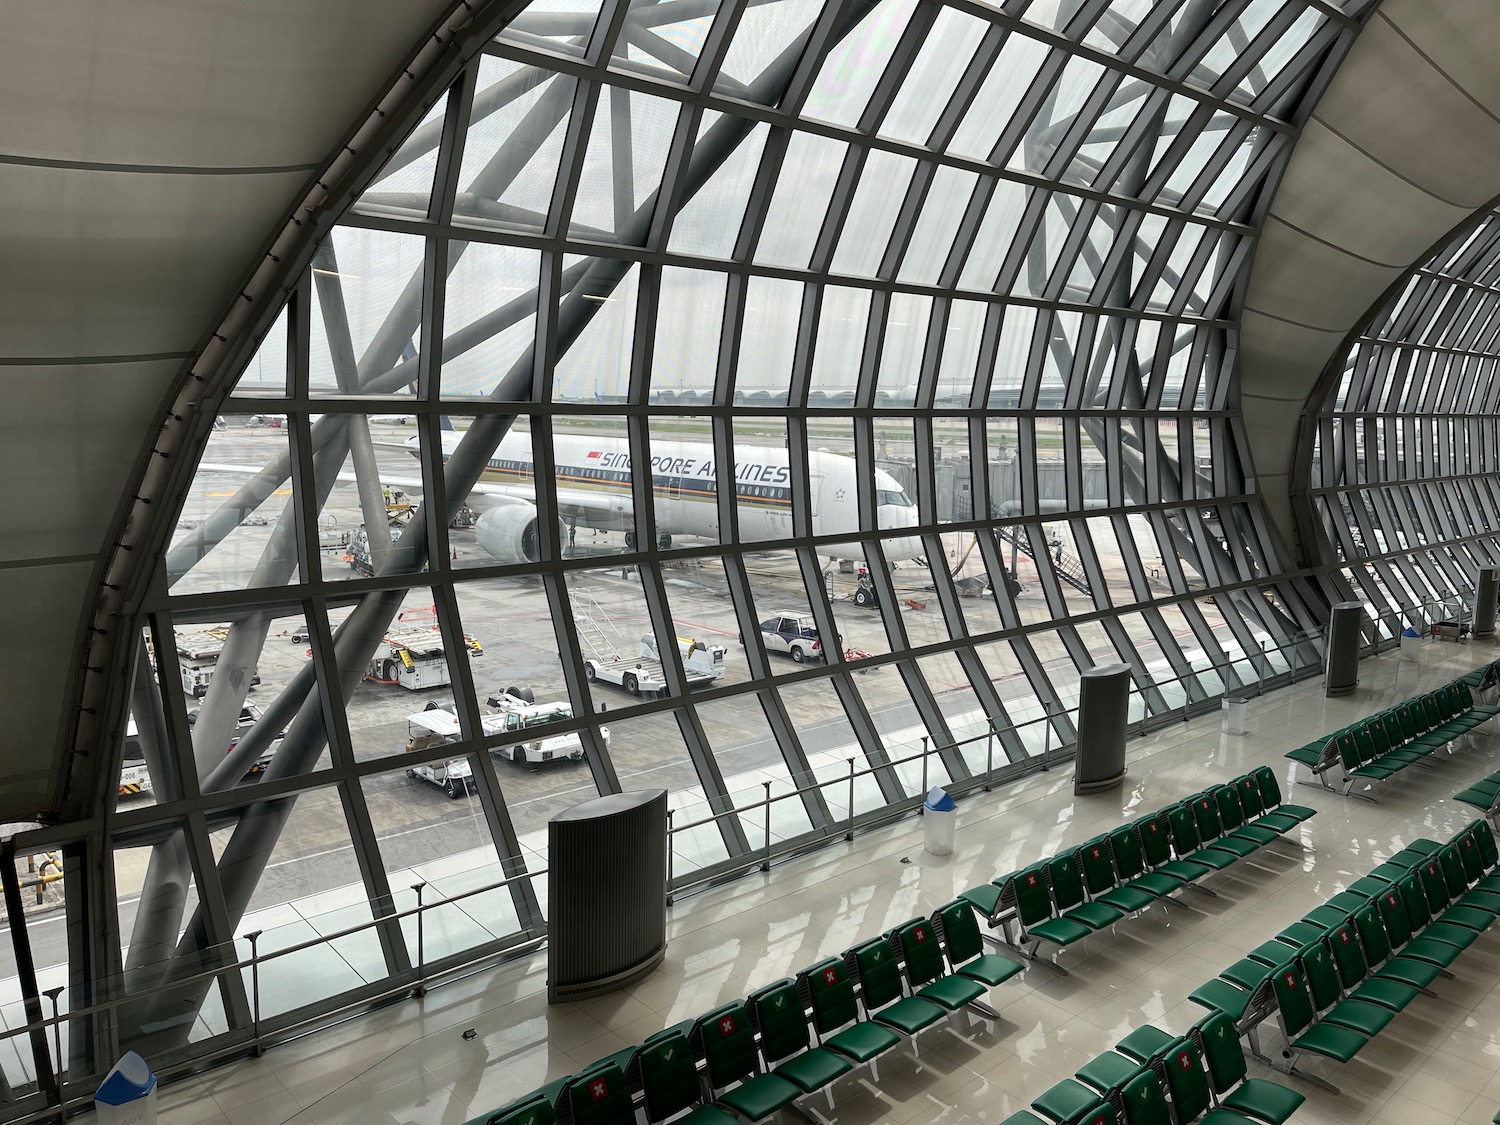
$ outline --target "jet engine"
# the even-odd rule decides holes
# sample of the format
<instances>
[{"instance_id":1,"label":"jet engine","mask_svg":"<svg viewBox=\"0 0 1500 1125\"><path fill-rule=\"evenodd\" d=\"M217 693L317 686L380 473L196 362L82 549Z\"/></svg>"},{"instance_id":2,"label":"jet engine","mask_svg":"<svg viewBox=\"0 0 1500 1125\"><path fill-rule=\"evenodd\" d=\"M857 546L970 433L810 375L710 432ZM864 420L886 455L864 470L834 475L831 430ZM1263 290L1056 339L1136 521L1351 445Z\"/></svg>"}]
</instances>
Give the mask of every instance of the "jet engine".
<instances>
[{"instance_id":1,"label":"jet engine","mask_svg":"<svg viewBox=\"0 0 1500 1125\"><path fill-rule=\"evenodd\" d=\"M500 563L507 564L538 561L541 556L539 524L539 514L535 505L524 500L517 499L490 508L481 515L475 525L475 537L479 546ZM559 523L560 541L565 541L566 533Z\"/></svg>"}]
</instances>

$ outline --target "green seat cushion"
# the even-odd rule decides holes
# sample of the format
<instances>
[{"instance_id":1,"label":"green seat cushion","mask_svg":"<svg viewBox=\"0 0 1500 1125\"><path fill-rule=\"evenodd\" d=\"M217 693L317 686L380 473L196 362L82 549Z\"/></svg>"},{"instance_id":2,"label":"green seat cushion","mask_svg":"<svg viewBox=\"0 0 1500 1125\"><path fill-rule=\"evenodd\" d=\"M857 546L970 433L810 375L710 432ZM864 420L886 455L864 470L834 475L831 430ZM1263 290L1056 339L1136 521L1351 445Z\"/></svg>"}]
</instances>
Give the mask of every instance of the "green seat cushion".
<instances>
[{"instance_id":1,"label":"green seat cushion","mask_svg":"<svg viewBox=\"0 0 1500 1125\"><path fill-rule=\"evenodd\" d=\"M813 1048L774 1066L773 1074L789 1081L805 1093L811 1093L821 1090L852 1069L852 1063L831 1050Z\"/></svg>"},{"instance_id":2,"label":"green seat cushion","mask_svg":"<svg viewBox=\"0 0 1500 1125\"><path fill-rule=\"evenodd\" d=\"M1190 855L1191 861L1204 864L1215 870L1222 870L1238 862L1241 857L1231 852L1225 851L1215 847L1201 848Z\"/></svg>"},{"instance_id":3,"label":"green seat cushion","mask_svg":"<svg viewBox=\"0 0 1500 1125\"><path fill-rule=\"evenodd\" d=\"M860 1022L843 1029L822 1041L825 1046L859 1063L868 1062L901 1043L900 1036L888 1027L874 1022Z\"/></svg>"},{"instance_id":4,"label":"green seat cushion","mask_svg":"<svg viewBox=\"0 0 1500 1125\"><path fill-rule=\"evenodd\" d=\"M1006 1118L1000 1125L1049 1125L1046 1121L1027 1110L1020 1110Z\"/></svg>"},{"instance_id":5,"label":"green seat cushion","mask_svg":"<svg viewBox=\"0 0 1500 1125\"><path fill-rule=\"evenodd\" d=\"M1454 946L1461 950L1467 949L1478 938L1478 933L1472 929L1456 924L1435 921L1423 928L1420 937Z\"/></svg>"},{"instance_id":6,"label":"green seat cushion","mask_svg":"<svg viewBox=\"0 0 1500 1125\"><path fill-rule=\"evenodd\" d=\"M1212 1010L1221 1011L1237 1022L1243 1015L1253 993L1218 977L1202 984L1189 994L1189 999Z\"/></svg>"},{"instance_id":7,"label":"green seat cushion","mask_svg":"<svg viewBox=\"0 0 1500 1125\"><path fill-rule=\"evenodd\" d=\"M1166 897L1182 887L1189 880L1159 871L1154 871L1141 874L1128 882L1123 889L1138 888L1158 897Z\"/></svg>"},{"instance_id":8,"label":"green seat cushion","mask_svg":"<svg viewBox=\"0 0 1500 1125\"><path fill-rule=\"evenodd\" d=\"M1382 765L1375 763L1370 765L1363 766L1350 772L1349 776L1371 780L1385 780L1399 771L1399 767Z\"/></svg>"},{"instance_id":9,"label":"green seat cushion","mask_svg":"<svg viewBox=\"0 0 1500 1125\"><path fill-rule=\"evenodd\" d=\"M1100 1099L1097 1093L1073 1079L1064 1079L1047 1090L1031 1103L1032 1108L1060 1123L1075 1121L1086 1112L1097 1105Z\"/></svg>"},{"instance_id":10,"label":"green seat cushion","mask_svg":"<svg viewBox=\"0 0 1500 1125\"><path fill-rule=\"evenodd\" d=\"M1286 927L1277 935L1279 939L1284 939L1287 943L1299 948L1319 939L1327 928L1312 922L1300 921Z\"/></svg>"},{"instance_id":11,"label":"green seat cushion","mask_svg":"<svg viewBox=\"0 0 1500 1125\"><path fill-rule=\"evenodd\" d=\"M1471 889L1460 896L1455 905L1460 906L1471 907L1488 912L1493 915L1500 915L1500 894L1494 891L1478 889Z\"/></svg>"},{"instance_id":12,"label":"green seat cushion","mask_svg":"<svg viewBox=\"0 0 1500 1125\"><path fill-rule=\"evenodd\" d=\"M1271 966L1249 958L1243 958L1221 971L1220 977L1240 987L1250 990L1256 989L1268 979L1276 966Z\"/></svg>"},{"instance_id":13,"label":"green seat cushion","mask_svg":"<svg viewBox=\"0 0 1500 1125\"><path fill-rule=\"evenodd\" d=\"M985 884L965 890L959 897L969 902L979 910L980 914L987 919L993 916L997 907L1001 891L1000 887L993 884Z\"/></svg>"},{"instance_id":14,"label":"green seat cushion","mask_svg":"<svg viewBox=\"0 0 1500 1125\"><path fill-rule=\"evenodd\" d=\"M740 1085L720 1094L716 1101L751 1121L763 1120L794 1101L803 1093L790 1081L772 1074L759 1074L748 1079Z\"/></svg>"},{"instance_id":15,"label":"green seat cushion","mask_svg":"<svg viewBox=\"0 0 1500 1125\"><path fill-rule=\"evenodd\" d=\"M1340 1062L1348 1062L1369 1042L1367 1037L1344 1027L1320 1023L1311 1028L1293 1042L1293 1048L1332 1058Z\"/></svg>"},{"instance_id":16,"label":"green seat cushion","mask_svg":"<svg viewBox=\"0 0 1500 1125\"><path fill-rule=\"evenodd\" d=\"M1233 836L1252 840L1259 846L1263 846L1280 839L1281 833L1272 828L1252 823L1248 823L1232 831Z\"/></svg>"},{"instance_id":17,"label":"green seat cushion","mask_svg":"<svg viewBox=\"0 0 1500 1125\"><path fill-rule=\"evenodd\" d=\"M1024 971L1025 965L1010 958L995 954L982 954L957 968L957 972L991 987L995 987Z\"/></svg>"},{"instance_id":18,"label":"green seat cushion","mask_svg":"<svg viewBox=\"0 0 1500 1125\"><path fill-rule=\"evenodd\" d=\"M1222 1107L1277 1125L1282 1125L1306 1100L1303 1094L1277 1082L1261 1079L1249 1078L1219 1100Z\"/></svg>"},{"instance_id":19,"label":"green seat cushion","mask_svg":"<svg viewBox=\"0 0 1500 1125\"><path fill-rule=\"evenodd\" d=\"M1257 961L1274 969L1284 963L1295 952L1295 948L1287 943L1277 940L1273 940L1262 943L1246 954L1247 959Z\"/></svg>"},{"instance_id":20,"label":"green seat cushion","mask_svg":"<svg viewBox=\"0 0 1500 1125\"><path fill-rule=\"evenodd\" d=\"M917 994L922 998L930 1000L951 1011L962 1007L983 996L987 991L986 986L971 978L961 975L953 975L940 978L920 988Z\"/></svg>"},{"instance_id":21,"label":"green seat cushion","mask_svg":"<svg viewBox=\"0 0 1500 1125\"><path fill-rule=\"evenodd\" d=\"M1221 837L1213 842L1213 850L1226 851L1240 858L1244 858L1259 850L1261 843L1254 839L1236 834Z\"/></svg>"},{"instance_id":22,"label":"green seat cushion","mask_svg":"<svg viewBox=\"0 0 1500 1125\"><path fill-rule=\"evenodd\" d=\"M674 1119L673 1125L739 1125L739 1119L716 1106L710 1105L698 1105L685 1115Z\"/></svg>"},{"instance_id":23,"label":"green seat cushion","mask_svg":"<svg viewBox=\"0 0 1500 1125\"><path fill-rule=\"evenodd\" d=\"M1289 831L1302 823L1302 819L1292 815L1278 812L1270 812L1255 818L1249 822L1248 827L1265 827L1282 834Z\"/></svg>"},{"instance_id":24,"label":"green seat cushion","mask_svg":"<svg viewBox=\"0 0 1500 1125\"><path fill-rule=\"evenodd\" d=\"M1125 913L1134 913L1151 905L1157 900L1158 896L1134 884L1114 888L1096 897L1095 901L1106 904Z\"/></svg>"},{"instance_id":25,"label":"green seat cushion","mask_svg":"<svg viewBox=\"0 0 1500 1125\"><path fill-rule=\"evenodd\" d=\"M1075 1076L1102 1094L1123 1085L1141 1070L1141 1064L1110 1049L1099 1055L1075 1072Z\"/></svg>"},{"instance_id":26,"label":"green seat cushion","mask_svg":"<svg viewBox=\"0 0 1500 1125\"><path fill-rule=\"evenodd\" d=\"M1400 951L1403 958L1413 958L1446 967L1451 964L1463 950L1451 944L1422 937L1411 939Z\"/></svg>"},{"instance_id":27,"label":"green seat cushion","mask_svg":"<svg viewBox=\"0 0 1500 1125\"><path fill-rule=\"evenodd\" d=\"M1099 930L1118 922L1123 916L1122 911L1105 903L1095 901L1081 904L1066 911L1064 917L1077 920L1094 930Z\"/></svg>"},{"instance_id":28,"label":"green seat cushion","mask_svg":"<svg viewBox=\"0 0 1500 1125\"><path fill-rule=\"evenodd\" d=\"M874 1013L873 1018L908 1035L912 1035L944 1018L946 1014L945 1009L930 1001L917 997L906 997Z\"/></svg>"},{"instance_id":29,"label":"green seat cushion","mask_svg":"<svg viewBox=\"0 0 1500 1125\"><path fill-rule=\"evenodd\" d=\"M1179 879L1185 882L1192 882L1202 878L1214 869L1207 864L1189 860L1171 860L1155 869L1151 874L1162 874Z\"/></svg>"},{"instance_id":30,"label":"green seat cushion","mask_svg":"<svg viewBox=\"0 0 1500 1125\"><path fill-rule=\"evenodd\" d=\"M1396 1012L1374 1004L1351 1000L1345 1000L1335 1005L1320 1021L1320 1026L1324 1023L1351 1029L1368 1038L1378 1035L1395 1017Z\"/></svg>"},{"instance_id":31,"label":"green seat cushion","mask_svg":"<svg viewBox=\"0 0 1500 1125\"><path fill-rule=\"evenodd\" d=\"M1291 815L1301 821L1309 820L1316 815L1316 810L1309 807L1284 802L1271 811L1277 814Z\"/></svg>"},{"instance_id":32,"label":"green seat cushion","mask_svg":"<svg viewBox=\"0 0 1500 1125\"><path fill-rule=\"evenodd\" d=\"M1495 922L1495 915L1491 912L1472 906L1457 905L1447 908L1436 920L1437 924L1449 924L1481 932L1489 928Z\"/></svg>"},{"instance_id":33,"label":"green seat cushion","mask_svg":"<svg viewBox=\"0 0 1500 1125\"><path fill-rule=\"evenodd\" d=\"M1065 946L1080 940L1095 931L1081 922L1066 918L1051 918L1027 929L1026 933L1028 937L1049 941L1060 946Z\"/></svg>"},{"instance_id":34,"label":"green seat cushion","mask_svg":"<svg viewBox=\"0 0 1500 1125\"><path fill-rule=\"evenodd\" d=\"M1378 1005L1394 1011L1401 1011L1422 991L1417 986L1392 979L1377 976L1368 979L1358 986L1351 994L1352 999Z\"/></svg>"},{"instance_id":35,"label":"green seat cushion","mask_svg":"<svg viewBox=\"0 0 1500 1125\"><path fill-rule=\"evenodd\" d=\"M1166 1048L1176 1041L1175 1037L1151 1025L1147 1024L1133 1030L1117 1043L1115 1049L1129 1057L1145 1063L1165 1052Z\"/></svg>"},{"instance_id":36,"label":"green seat cushion","mask_svg":"<svg viewBox=\"0 0 1500 1125\"><path fill-rule=\"evenodd\" d=\"M1494 794L1489 792L1471 788L1461 791L1454 796L1454 800L1473 805L1482 809L1488 809L1494 800Z\"/></svg>"},{"instance_id":37,"label":"green seat cushion","mask_svg":"<svg viewBox=\"0 0 1500 1125\"><path fill-rule=\"evenodd\" d=\"M1388 979L1422 988L1426 988L1441 975L1441 969L1436 965L1427 962L1404 957L1394 957L1375 970L1375 977Z\"/></svg>"}]
</instances>

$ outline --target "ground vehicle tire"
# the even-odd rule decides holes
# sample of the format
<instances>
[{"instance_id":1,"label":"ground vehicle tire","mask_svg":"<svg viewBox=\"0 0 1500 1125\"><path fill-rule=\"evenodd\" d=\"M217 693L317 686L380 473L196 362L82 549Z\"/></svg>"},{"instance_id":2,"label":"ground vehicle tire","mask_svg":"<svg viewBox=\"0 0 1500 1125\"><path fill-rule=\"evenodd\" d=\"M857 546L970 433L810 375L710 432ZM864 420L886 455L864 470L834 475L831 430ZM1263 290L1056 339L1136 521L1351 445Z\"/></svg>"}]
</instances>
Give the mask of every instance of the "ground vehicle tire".
<instances>
[{"instance_id":1,"label":"ground vehicle tire","mask_svg":"<svg viewBox=\"0 0 1500 1125\"><path fill-rule=\"evenodd\" d=\"M658 535L658 548L664 550L670 548L673 540L670 534L663 533Z\"/></svg>"},{"instance_id":2,"label":"ground vehicle tire","mask_svg":"<svg viewBox=\"0 0 1500 1125\"><path fill-rule=\"evenodd\" d=\"M1010 593L1012 597L1018 596L1023 590L1021 583L1016 579L1012 577L1008 577L1006 581Z\"/></svg>"},{"instance_id":3,"label":"ground vehicle tire","mask_svg":"<svg viewBox=\"0 0 1500 1125\"><path fill-rule=\"evenodd\" d=\"M635 549L637 541L634 531L627 531L625 534L625 544L627 549Z\"/></svg>"},{"instance_id":4,"label":"ground vehicle tire","mask_svg":"<svg viewBox=\"0 0 1500 1125\"><path fill-rule=\"evenodd\" d=\"M381 668L381 679L387 682L393 682L397 679L397 675L394 662L387 660L382 663Z\"/></svg>"},{"instance_id":5,"label":"ground vehicle tire","mask_svg":"<svg viewBox=\"0 0 1500 1125\"><path fill-rule=\"evenodd\" d=\"M410 779L414 780L418 778L418 775L415 769L406 769L406 776Z\"/></svg>"},{"instance_id":6,"label":"ground vehicle tire","mask_svg":"<svg viewBox=\"0 0 1500 1125\"><path fill-rule=\"evenodd\" d=\"M450 800L455 800L460 796L461 792L466 792L467 787L451 779L445 784L445 790Z\"/></svg>"},{"instance_id":7,"label":"ground vehicle tire","mask_svg":"<svg viewBox=\"0 0 1500 1125\"><path fill-rule=\"evenodd\" d=\"M638 695L640 691L639 684L636 676L631 673L626 673L623 677L622 682L622 686L627 693L633 696Z\"/></svg>"},{"instance_id":8,"label":"ground vehicle tire","mask_svg":"<svg viewBox=\"0 0 1500 1125\"><path fill-rule=\"evenodd\" d=\"M793 645L790 650L790 655L792 660L797 663L804 663L806 659L806 653L800 645Z\"/></svg>"},{"instance_id":9,"label":"ground vehicle tire","mask_svg":"<svg viewBox=\"0 0 1500 1125\"><path fill-rule=\"evenodd\" d=\"M859 607L868 607L874 604L874 598L872 592L862 588L856 591L854 598L854 604Z\"/></svg>"},{"instance_id":10,"label":"ground vehicle tire","mask_svg":"<svg viewBox=\"0 0 1500 1125\"><path fill-rule=\"evenodd\" d=\"M590 662L585 662L584 670L586 680L591 683L596 681L596 670L594 665Z\"/></svg>"},{"instance_id":11,"label":"ground vehicle tire","mask_svg":"<svg viewBox=\"0 0 1500 1125\"><path fill-rule=\"evenodd\" d=\"M508 686L505 690L505 694L529 704L535 703L535 695L532 689L527 684L516 684Z\"/></svg>"}]
</instances>

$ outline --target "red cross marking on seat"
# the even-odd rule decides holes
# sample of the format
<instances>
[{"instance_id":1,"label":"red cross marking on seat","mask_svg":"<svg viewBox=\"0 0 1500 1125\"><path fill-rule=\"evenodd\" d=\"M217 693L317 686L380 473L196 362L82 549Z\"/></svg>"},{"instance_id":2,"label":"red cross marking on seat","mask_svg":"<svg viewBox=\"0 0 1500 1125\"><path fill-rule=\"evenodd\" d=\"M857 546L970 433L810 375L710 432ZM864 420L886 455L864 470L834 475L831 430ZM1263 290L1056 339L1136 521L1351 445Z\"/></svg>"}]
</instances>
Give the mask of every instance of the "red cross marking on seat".
<instances>
[{"instance_id":1,"label":"red cross marking on seat","mask_svg":"<svg viewBox=\"0 0 1500 1125\"><path fill-rule=\"evenodd\" d=\"M823 977L826 985L835 985L838 981L837 969L831 967L824 970Z\"/></svg>"},{"instance_id":2,"label":"red cross marking on seat","mask_svg":"<svg viewBox=\"0 0 1500 1125\"><path fill-rule=\"evenodd\" d=\"M1189 1070L1191 1065L1191 1057L1189 1052L1184 1051L1179 1053L1179 1064L1182 1070Z\"/></svg>"},{"instance_id":3,"label":"red cross marking on seat","mask_svg":"<svg viewBox=\"0 0 1500 1125\"><path fill-rule=\"evenodd\" d=\"M605 1097L608 1092L607 1082L603 1079L594 1080L590 1085L590 1092L593 1100L598 1101Z\"/></svg>"},{"instance_id":4,"label":"red cross marking on seat","mask_svg":"<svg viewBox=\"0 0 1500 1125\"><path fill-rule=\"evenodd\" d=\"M915 941L919 943L925 941L927 936L925 929L926 928L918 926L913 931L913 937Z\"/></svg>"},{"instance_id":5,"label":"red cross marking on seat","mask_svg":"<svg viewBox=\"0 0 1500 1125\"><path fill-rule=\"evenodd\" d=\"M735 1029L735 1022L732 1016L725 1016L719 1022L721 1035L727 1036L733 1033Z\"/></svg>"},{"instance_id":6,"label":"red cross marking on seat","mask_svg":"<svg viewBox=\"0 0 1500 1125\"><path fill-rule=\"evenodd\" d=\"M1037 881L1035 873L1031 873L1026 876L1026 882L1029 887L1034 887Z\"/></svg>"},{"instance_id":7,"label":"red cross marking on seat","mask_svg":"<svg viewBox=\"0 0 1500 1125\"><path fill-rule=\"evenodd\" d=\"M1100 850L1097 846L1091 849L1091 858L1098 859L1102 856Z\"/></svg>"}]
</instances>

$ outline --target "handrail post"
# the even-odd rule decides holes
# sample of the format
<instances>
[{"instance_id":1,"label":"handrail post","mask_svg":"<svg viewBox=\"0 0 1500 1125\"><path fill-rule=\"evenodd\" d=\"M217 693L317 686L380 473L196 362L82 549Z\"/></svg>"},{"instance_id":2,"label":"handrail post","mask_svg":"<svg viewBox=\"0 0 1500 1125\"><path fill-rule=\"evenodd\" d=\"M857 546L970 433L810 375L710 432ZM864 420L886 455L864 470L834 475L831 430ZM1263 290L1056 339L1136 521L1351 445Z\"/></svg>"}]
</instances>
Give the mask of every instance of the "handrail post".
<instances>
[{"instance_id":1,"label":"handrail post","mask_svg":"<svg viewBox=\"0 0 1500 1125\"><path fill-rule=\"evenodd\" d=\"M763 872L769 872L771 864L771 791L772 783L766 780L763 784L765 790L764 835L764 857L759 869Z\"/></svg>"},{"instance_id":2,"label":"handrail post","mask_svg":"<svg viewBox=\"0 0 1500 1125\"><path fill-rule=\"evenodd\" d=\"M665 904L670 907L673 903L673 897L670 889L672 885L674 861L673 832L673 818L674 812L670 807L667 811L667 828L666 832L667 846L666 866L667 870L667 885L668 891Z\"/></svg>"},{"instance_id":3,"label":"handrail post","mask_svg":"<svg viewBox=\"0 0 1500 1125\"><path fill-rule=\"evenodd\" d=\"M992 788L993 768L993 758L994 746L997 735L994 718L990 718L988 724L989 728L986 736L987 746L987 758L985 782L982 788L984 792L990 792Z\"/></svg>"},{"instance_id":4,"label":"handrail post","mask_svg":"<svg viewBox=\"0 0 1500 1125\"><path fill-rule=\"evenodd\" d=\"M845 842L852 842L854 838L855 792L855 758L851 756L848 760L849 767L848 790L848 817L846 831L844 836Z\"/></svg>"},{"instance_id":5,"label":"handrail post","mask_svg":"<svg viewBox=\"0 0 1500 1125\"><path fill-rule=\"evenodd\" d=\"M425 882L417 882L411 886L416 895L417 957L417 982L412 992L413 997L419 998L425 995L425 948L423 892L426 885Z\"/></svg>"},{"instance_id":6,"label":"handrail post","mask_svg":"<svg viewBox=\"0 0 1500 1125\"><path fill-rule=\"evenodd\" d=\"M55 1059L54 1072L57 1077L59 1089L66 1084L67 1065L63 1057L61 1038L60 1012L58 998L67 986L57 986L42 992L51 1002L53 1022Z\"/></svg>"},{"instance_id":7,"label":"handrail post","mask_svg":"<svg viewBox=\"0 0 1500 1125\"><path fill-rule=\"evenodd\" d=\"M1051 702L1043 702L1044 712L1042 721L1044 726L1044 748L1042 757L1041 772L1048 772L1050 767L1049 761L1050 757L1052 733L1053 729L1050 722L1051 714Z\"/></svg>"},{"instance_id":8,"label":"handrail post","mask_svg":"<svg viewBox=\"0 0 1500 1125\"><path fill-rule=\"evenodd\" d=\"M925 734L921 739L922 747L922 777L921 794L924 800L929 790L928 779L928 770L929 738Z\"/></svg>"},{"instance_id":9,"label":"handrail post","mask_svg":"<svg viewBox=\"0 0 1500 1125\"><path fill-rule=\"evenodd\" d=\"M251 1053L255 1058L263 1054L260 1032L261 1003L259 985L258 940L263 931L258 930L245 935L251 946L252 1004L252 1038Z\"/></svg>"}]
</instances>

